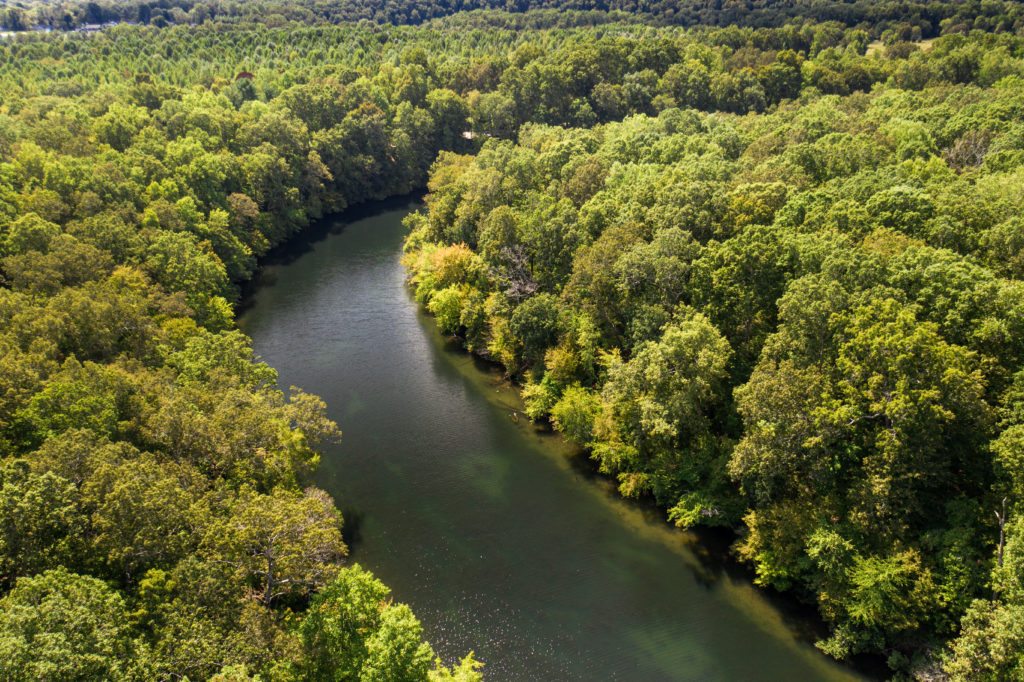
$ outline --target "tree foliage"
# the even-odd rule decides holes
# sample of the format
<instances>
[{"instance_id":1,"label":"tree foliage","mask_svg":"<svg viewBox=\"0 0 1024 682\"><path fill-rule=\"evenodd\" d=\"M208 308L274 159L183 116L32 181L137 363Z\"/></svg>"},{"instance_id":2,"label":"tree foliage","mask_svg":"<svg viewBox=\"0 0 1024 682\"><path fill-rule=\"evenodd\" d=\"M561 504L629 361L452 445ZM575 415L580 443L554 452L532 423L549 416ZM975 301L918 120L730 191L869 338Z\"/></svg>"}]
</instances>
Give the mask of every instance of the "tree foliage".
<instances>
[{"instance_id":1,"label":"tree foliage","mask_svg":"<svg viewBox=\"0 0 1024 682\"><path fill-rule=\"evenodd\" d=\"M340 565L345 550L333 501L307 485L320 442L338 435L319 398L278 388L275 374L233 327L233 303L261 257L320 217L360 202L428 187L427 212L410 218L406 260L416 295L443 327L523 381L528 411L586 447L627 495L652 495L679 525L718 524L738 531L736 549L764 582L816 601L833 630L821 647L835 656L884 651L896 667L922 671L939 659L953 677L1004 679L1020 673L1019 510L1024 419L1020 167L1023 162L1021 6L1010 2L702 3L556 2L496 5L422 3L143 2L21 3L0 9L0 23L19 33L0 40L0 563L5 662L46 678L65 661L72 676L240 679L318 674L369 679L476 679L471 656L451 670L436 662L409 610L387 604L371 577ZM84 23L139 22L76 33ZM358 622L358 637L330 619Z\"/></svg>"},{"instance_id":2,"label":"tree foliage","mask_svg":"<svg viewBox=\"0 0 1024 682\"><path fill-rule=\"evenodd\" d=\"M626 495L651 495L679 525L727 525L737 531L736 553L754 567L759 583L793 591L817 604L832 631L818 646L838 659L865 652L884 653L901 673L927 675L943 667L957 678L1013 679L1020 605L998 560L1001 499L1009 500L1005 550L1009 561L1022 489L1020 286L1014 233L1021 197L1009 190L1024 159L1012 110L1021 103L1020 78L983 76L984 51L1010 38L982 32L937 38L925 51L910 43L918 34L889 33L883 50L865 50L864 35L833 25L816 29L809 47L780 30L771 49L748 33L740 43L708 30L700 43L648 41L646 49L606 39L561 55L575 70L564 77L565 104L544 100L544 56L508 68L501 88L523 79L512 100L529 112L515 142L489 138L473 159L440 156L432 169L426 215L411 219L406 262L421 302L457 289L461 301L488 301L458 320L472 349L500 363L522 383L527 412L583 446ZM483 261L476 274L434 287L422 255L463 243ZM576 120L569 98L586 98L590 114Z\"/></svg>"}]
</instances>

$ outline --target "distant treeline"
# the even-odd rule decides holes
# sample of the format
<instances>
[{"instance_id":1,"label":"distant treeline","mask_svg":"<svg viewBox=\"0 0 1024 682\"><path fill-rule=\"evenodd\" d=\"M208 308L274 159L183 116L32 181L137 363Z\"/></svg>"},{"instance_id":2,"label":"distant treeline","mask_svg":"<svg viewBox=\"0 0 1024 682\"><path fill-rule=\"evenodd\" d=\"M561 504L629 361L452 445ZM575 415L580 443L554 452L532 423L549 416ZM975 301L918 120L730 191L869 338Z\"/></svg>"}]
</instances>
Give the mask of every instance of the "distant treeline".
<instances>
[{"instance_id":1,"label":"distant treeline","mask_svg":"<svg viewBox=\"0 0 1024 682\"><path fill-rule=\"evenodd\" d=\"M912 40L980 29L989 32L1017 31L1024 21L1024 10L1019 2L963 0L919 2L896 0L856 0L844 2L827 2L820 0L750 0L744 3L727 0L467 0L389 0L385 2L302 0L293 1L179 0L82 2L39 2L30 0L0 5L0 24L8 30L19 31L43 28L70 30L112 22L133 22L163 26L170 24L198 24L208 20L264 23L271 27L293 22L338 24L365 20L380 23L416 25L434 19L477 10L496 10L514 15L539 10L556 10L555 14L534 16L547 26L564 25L564 21L598 23L626 18L658 25L776 27L796 21L835 22L845 27L866 29L874 38Z\"/></svg>"}]
</instances>

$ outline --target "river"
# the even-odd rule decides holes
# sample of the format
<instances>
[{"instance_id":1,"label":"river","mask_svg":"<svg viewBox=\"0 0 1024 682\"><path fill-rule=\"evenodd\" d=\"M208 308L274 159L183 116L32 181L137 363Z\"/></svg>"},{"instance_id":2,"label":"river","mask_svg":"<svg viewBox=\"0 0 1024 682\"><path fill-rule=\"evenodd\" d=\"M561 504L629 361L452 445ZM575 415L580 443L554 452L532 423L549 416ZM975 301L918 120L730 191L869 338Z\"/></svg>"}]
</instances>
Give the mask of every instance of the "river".
<instances>
[{"instance_id":1,"label":"river","mask_svg":"<svg viewBox=\"0 0 1024 682\"><path fill-rule=\"evenodd\" d=\"M435 650L448 662L472 649L485 664L485 676L490 682L540 680L849 680L858 676L824 657L799 634L809 621L754 588L747 575L722 559L724 552L666 524L659 512L617 498L561 439L514 418L519 398L497 372L446 341L411 298L400 262L404 216L419 204L405 200L370 205L311 229L268 259L243 307L238 325L252 337L257 354L278 370L282 387L295 385L323 397L344 434L339 444L326 448L315 482L335 497L353 531L350 560L365 565L393 589L396 600L411 604Z\"/></svg>"}]
</instances>

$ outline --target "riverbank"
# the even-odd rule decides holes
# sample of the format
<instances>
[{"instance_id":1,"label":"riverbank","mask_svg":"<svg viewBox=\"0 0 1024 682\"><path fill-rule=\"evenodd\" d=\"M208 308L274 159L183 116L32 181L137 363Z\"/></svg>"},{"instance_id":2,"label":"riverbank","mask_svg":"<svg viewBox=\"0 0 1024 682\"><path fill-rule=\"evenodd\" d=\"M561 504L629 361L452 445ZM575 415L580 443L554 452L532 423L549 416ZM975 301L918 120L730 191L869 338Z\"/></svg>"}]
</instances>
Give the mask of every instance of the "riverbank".
<instances>
[{"instance_id":1,"label":"riverbank","mask_svg":"<svg viewBox=\"0 0 1024 682\"><path fill-rule=\"evenodd\" d=\"M351 559L369 567L394 590L395 598L411 605L442 658L473 649L490 679L649 680L732 679L856 679L858 674L827 659L799 636L797 619L777 607L747 579L714 563L711 549L697 546L698 537L668 526L661 515L611 495L602 481L586 471L561 438L508 416L519 406L517 389L446 340L410 297L400 259L405 210L390 203L380 215L364 207L359 216L315 227L265 265L238 321L261 357L278 370L282 385L299 385L322 396L344 432L340 443L325 450L316 481L342 504L347 517L360 519Z\"/></svg>"}]
</instances>

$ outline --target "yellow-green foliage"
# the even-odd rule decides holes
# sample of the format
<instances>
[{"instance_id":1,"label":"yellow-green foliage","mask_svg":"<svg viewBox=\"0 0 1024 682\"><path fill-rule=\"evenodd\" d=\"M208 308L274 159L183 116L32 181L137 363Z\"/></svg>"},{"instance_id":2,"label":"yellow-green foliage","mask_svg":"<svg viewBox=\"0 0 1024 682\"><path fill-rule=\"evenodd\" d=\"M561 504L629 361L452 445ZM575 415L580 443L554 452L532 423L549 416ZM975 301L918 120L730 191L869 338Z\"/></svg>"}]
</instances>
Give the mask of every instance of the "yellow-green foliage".
<instances>
[{"instance_id":1,"label":"yellow-green foliage","mask_svg":"<svg viewBox=\"0 0 1024 682\"><path fill-rule=\"evenodd\" d=\"M488 138L472 162L451 158L436 165L421 226L409 241L410 256L469 246L488 277L447 281L487 300L475 350L500 362L521 381L530 418L545 419L586 449L626 496L652 495L679 525L725 524L738 530L737 553L754 566L759 583L814 595L833 632L820 646L833 656L896 650L889 662L905 672L935 667L943 644L965 630L945 660L949 670L962 678L1010 679L1020 658L985 649L982 639L1003 623L1011 630L997 647L1017 642L1020 600L1008 590L993 609L971 601L987 594L999 533L993 513L1007 496L1012 519L1020 505L1021 396L1024 314L1019 251L1024 128L1012 112L1024 104L1019 39L978 34L937 38L925 51L895 40L883 54L862 55L852 33L845 49L763 52L756 73L730 70L759 52L750 45L727 55L707 46L684 46L670 64L631 76L630 88L646 81L650 99L629 100L624 86L598 82L573 111L591 122L523 126L515 143ZM986 51L1007 47L1009 73L995 79Z\"/></svg>"}]
</instances>

